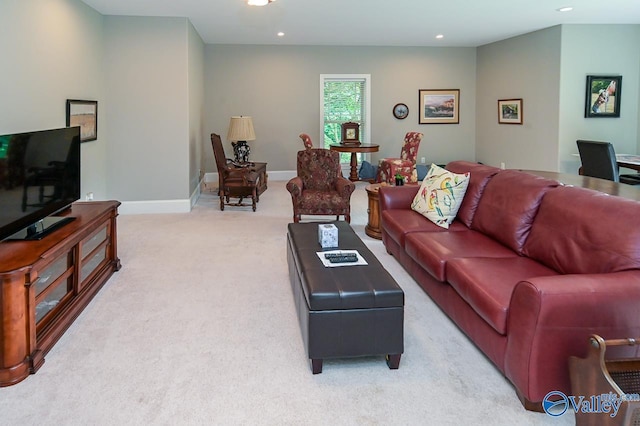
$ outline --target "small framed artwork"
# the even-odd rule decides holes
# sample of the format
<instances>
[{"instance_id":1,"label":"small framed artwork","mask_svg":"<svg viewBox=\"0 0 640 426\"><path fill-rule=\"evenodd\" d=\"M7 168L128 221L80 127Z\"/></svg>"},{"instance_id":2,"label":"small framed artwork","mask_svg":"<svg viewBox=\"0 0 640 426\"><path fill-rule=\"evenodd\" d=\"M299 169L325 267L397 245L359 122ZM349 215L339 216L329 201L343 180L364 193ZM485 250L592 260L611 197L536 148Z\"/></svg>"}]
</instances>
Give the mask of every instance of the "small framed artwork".
<instances>
[{"instance_id":1,"label":"small framed artwork","mask_svg":"<svg viewBox=\"0 0 640 426\"><path fill-rule=\"evenodd\" d=\"M523 124L523 99L504 99L502 100L498 100L498 124Z\"/></svg>"},{"instance_id":2,"label":"small framed artwork","mask_svg":"<svg viewBox=\"0 0 640 426\"><path fill-rule=\"evenodd\" d=\"M459 105L460 89L440 89L436 90L426 89L421 89L419 92L419 124L459 124Z\"/></svg>"},{"instance_id":3,"label":"small framed artwork","mask_svg":"<svg viewBox=\"0 0 640 426\"><path fill-rule=\"evenodd\" d=\"M66 102L66 126L71 127L80 126L81 142L93 141L97 139L97 101L81 100L76 100L68 99Z\"/></svg>"},{"instance_id":4,"label":"small framed artwork","mask_svg":"<svg viewBox=\"0 0 640 426\"><path fill-rule=\"evenodd\" d=\"M349 144L356 145L360 144L359 137L359 124L354 122L347 122L341 124L342 139L341 144Z\"/></svg>"},{"instance_id":5,"label":"small framed artwork","mask_svg":"<svg viewBox=\"0 0 640 426\"><path fill-rule=\"evenodd\" d=\"M586 85L585 108L585 118L602 117L620 117L621 84L622 76L602 76L588 75Z\"/></svg>"}]
</instances>

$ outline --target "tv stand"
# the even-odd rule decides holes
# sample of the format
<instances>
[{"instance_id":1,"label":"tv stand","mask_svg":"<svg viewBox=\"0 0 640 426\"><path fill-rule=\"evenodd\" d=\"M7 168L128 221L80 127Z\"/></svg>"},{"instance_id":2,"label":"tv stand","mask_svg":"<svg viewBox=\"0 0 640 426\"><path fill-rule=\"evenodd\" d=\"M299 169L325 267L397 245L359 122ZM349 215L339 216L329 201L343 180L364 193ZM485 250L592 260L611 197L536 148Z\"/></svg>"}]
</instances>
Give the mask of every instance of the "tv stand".
<instances>
[{"instance_id":1,"label":"tv stand","mask_svg":"<svg viewBox=\"0 0 640 426\"><path fill-rule=\"evenodd\" d=\"M120 203L116 201L99 202L76 202L60 216L74 219L65 226L59 227L41 239L6 242L0 244L0 387L16 384L37 371L43 365L45 356L115 271L119 270L121 266L117 253L117 234L116 225L117 209Z\"/></svg>"},{"instance_id":2,"label":"tv stand","mask_svg":"<svg viewBox=\"0 0 640 426\"><path fill-rule=\"evenodd\" d=\"M9 237L6 241L37 240L41 239L57 229L69 223L75 219L74 217L66 216L48 216L21 230Z\"/></svg>"}]
</instances>

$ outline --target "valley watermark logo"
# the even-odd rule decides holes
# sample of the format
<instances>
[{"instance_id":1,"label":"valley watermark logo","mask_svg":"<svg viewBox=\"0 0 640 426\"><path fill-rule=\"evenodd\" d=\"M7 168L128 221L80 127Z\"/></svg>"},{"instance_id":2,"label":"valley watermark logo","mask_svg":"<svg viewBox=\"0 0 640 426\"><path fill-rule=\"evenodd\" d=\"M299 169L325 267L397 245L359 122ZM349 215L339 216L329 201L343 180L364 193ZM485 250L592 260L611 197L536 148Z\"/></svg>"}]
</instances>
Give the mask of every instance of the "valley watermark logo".
<instances>
[{"instance_id":1,"label":"valley watermark logo","mask_svg":"<svg viewBox=\"0 0 640 426\"><path fill-rule=\"evenodd\" d=\"M616 416L622 403L626 401L640 401L640 394L623 394L620 396L612 392L605 394L586 396L579 396L567 395L560 391L550 391L544 398L542 403L545 413L553 417L558 417L563 415L571 408L576 413L606 413L612 418Z\"/></svg>"}]
</instances>

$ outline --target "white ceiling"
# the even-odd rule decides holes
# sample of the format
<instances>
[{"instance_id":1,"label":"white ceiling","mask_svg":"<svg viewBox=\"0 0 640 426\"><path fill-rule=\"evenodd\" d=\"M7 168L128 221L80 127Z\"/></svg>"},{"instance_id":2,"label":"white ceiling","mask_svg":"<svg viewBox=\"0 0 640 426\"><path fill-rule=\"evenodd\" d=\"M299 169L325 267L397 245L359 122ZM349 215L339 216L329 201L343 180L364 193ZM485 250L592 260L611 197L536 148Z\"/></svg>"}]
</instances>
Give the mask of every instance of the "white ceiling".
<instances>
[{"instance_id":1,"label":"white ceiling","mask_svg":"<svg viewBox=\"0 0 640 426\"><path fill-rule=\"evenodd\" d=\"M319 45L423 46L461 46L474 47L559 24L640 24L640 0L278 0L264 7L249 7L244 0L82 0L103 15L188 17L206 44L272 44ZM557 9L564 6L574 6L573 12L559 13ZM436 34L444 34L444 39L435 39ZM276 36L279 31L285 32L284 38Z\"/></svg>"}]
</instances>

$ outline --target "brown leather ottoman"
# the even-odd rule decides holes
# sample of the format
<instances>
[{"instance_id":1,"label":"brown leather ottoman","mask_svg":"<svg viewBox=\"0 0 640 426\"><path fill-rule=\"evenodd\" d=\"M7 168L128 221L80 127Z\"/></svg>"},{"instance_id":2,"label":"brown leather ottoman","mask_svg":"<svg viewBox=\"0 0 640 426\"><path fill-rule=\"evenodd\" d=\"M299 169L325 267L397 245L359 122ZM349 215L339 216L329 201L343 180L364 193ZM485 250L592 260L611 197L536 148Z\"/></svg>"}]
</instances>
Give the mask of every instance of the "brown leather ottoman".
<instances>
[{"instance_id":1,"label":"brown leather ottoman","mask_svg":"<svg viewBox=\"0 0 640 426\"><path fill-rule=\"evenodd\" d=\"M404 292L345 221L333 222L338 228L340 250L357 250L369 265L334 267L324 267L316 252L323 250L318 242L317 223L289 223L287 238L287 257L291 284L304 344L311 363L313 374L322 373L322 359L377 355L385 355L389 368L398 369L403 348Z\"/></svg>"}]
</instances>

